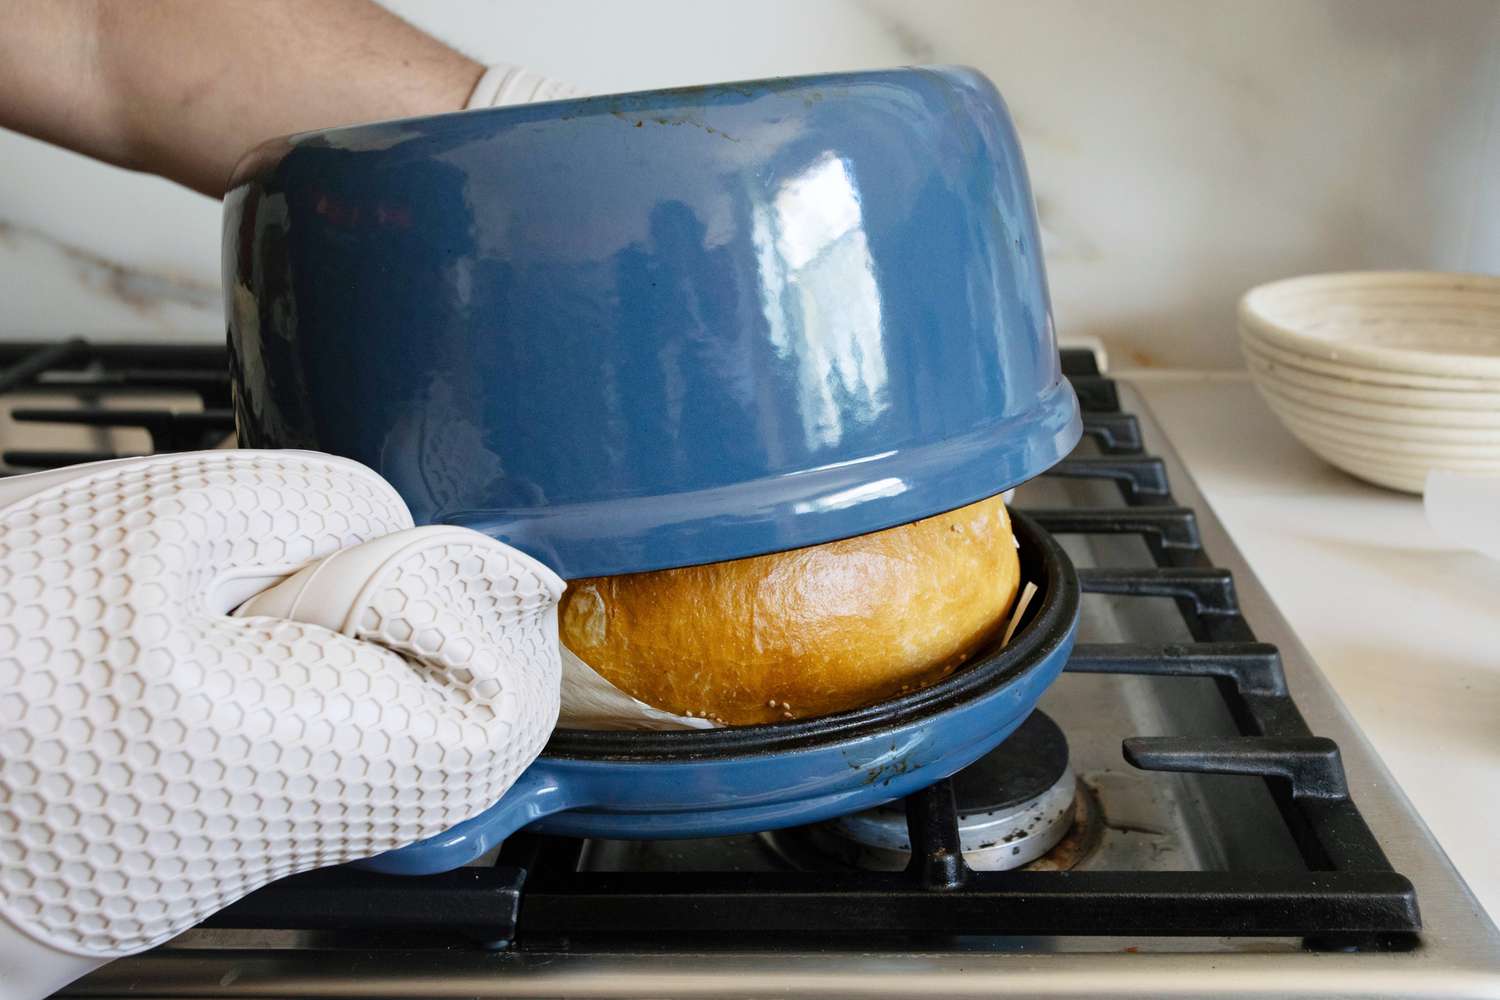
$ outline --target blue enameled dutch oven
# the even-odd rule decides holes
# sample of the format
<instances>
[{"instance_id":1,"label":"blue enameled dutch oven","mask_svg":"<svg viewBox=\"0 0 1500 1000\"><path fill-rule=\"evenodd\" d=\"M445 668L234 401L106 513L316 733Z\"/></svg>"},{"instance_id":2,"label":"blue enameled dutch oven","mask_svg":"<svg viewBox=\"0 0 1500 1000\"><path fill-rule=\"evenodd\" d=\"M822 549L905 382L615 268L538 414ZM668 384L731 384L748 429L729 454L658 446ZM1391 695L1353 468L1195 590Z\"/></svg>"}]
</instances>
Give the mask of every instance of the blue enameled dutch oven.
<instances>
[{"instance_id":1,"label":"blue enameled dutch oven","mask_svg":"<svg viewBox=\"0 0 1500 1000\"><path fill-rule=\"evenodd\" d=\"M963 506L1033 477L1067 454L1081 434L1076 399L1060 372L1029 184L1013 128L994 86L971 69L935 68L844 74L624 95L473 112L302 134L264 146L244 161L226 203L224 268L237 423L244 446L316 448L362 460L395 484L420 522L459 523L490 533L575 578L724 560L858 535ZM1064 665L1077 628L1077 581L1055 542L1017 515L1024 575L1044 593L1016 638L927 689L856 711L781 724L665 734L559 731L521 780L492 809L444 834L365 862L378 870L421 874L465 864L523 826L584 837L711 836L811 822L902 796L968 765L1014 731Z\"/></svg>"},{"instance_id":2,"label":"blue enameled dutch oven","mask_svg":"<svg viewBox=\"0 0 1500 1000\"><path fill-rule=\"evenodd\" d=\"M263 146L242 162L226 201L224 272L238 427L243 446L312 448L352 457L376 469L403 494L418 521L465 524L526 550L569 579L724 560L870 532L968 504L1032 477L1069 452L1081 433L1075 396L1060 373L1031 193L1017 138L999 94L969 68L924 68L829 75L631 94L477 111L306 133Z\"/></svg>"},{"instance_id":3,"label":"blue enameled dutch oven","mask_svg":"<svg viewBox=\"0 0 1500 1000\"><path fill-rule=\"evenodd\" d=\"M399 874L428 874L470 863L524 825L543 832L585 837L638 838L718 836L797 825L865 809L912 792L960 770L1002 742L1024 721L1066 662L1075 640L1079 609L1077 574L1057 543L1022 514L1012 514L1024 579L1037 583L1040 594L1009 646L988 650L936 685L874 706L823 717L776 724L656 733L557 730L543 753L494 807L445 833L360 863L368 868Z\"/></svg>"}]
</instances>

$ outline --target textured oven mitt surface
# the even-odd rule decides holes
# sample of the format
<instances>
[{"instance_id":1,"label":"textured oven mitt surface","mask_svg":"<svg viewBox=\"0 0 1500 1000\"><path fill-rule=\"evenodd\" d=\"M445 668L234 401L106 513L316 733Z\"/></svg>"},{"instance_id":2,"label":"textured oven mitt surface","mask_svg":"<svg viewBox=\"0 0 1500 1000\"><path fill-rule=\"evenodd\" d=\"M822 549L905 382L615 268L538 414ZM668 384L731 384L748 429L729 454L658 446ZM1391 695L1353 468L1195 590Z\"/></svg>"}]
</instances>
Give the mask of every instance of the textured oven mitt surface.
<instances>
[{"instance_id":1,"label":"textured oven mitt surface","mask_svg":"<svg viewBox=\"0 0 1500 1000\"><path fill-rule=\"evenodd\" d=\"M302 451L216 451L102 463L0 481L0 998L39 998L106 960L158 944L270 880L307 869L368 857L440 832L492 805L539 752L557 717L559 676L556 605L564 584L541 563L482 534L455 528L413 529L407 507L381 478L357 463ZM342 599L343 617L331 617L329 600L297 610L300 567L321 567L314 591ZM253 595L288 579L238 618L228 614ZM265 616L264 611L311 618L324 624Z\"/></svg>"}]
</instances>

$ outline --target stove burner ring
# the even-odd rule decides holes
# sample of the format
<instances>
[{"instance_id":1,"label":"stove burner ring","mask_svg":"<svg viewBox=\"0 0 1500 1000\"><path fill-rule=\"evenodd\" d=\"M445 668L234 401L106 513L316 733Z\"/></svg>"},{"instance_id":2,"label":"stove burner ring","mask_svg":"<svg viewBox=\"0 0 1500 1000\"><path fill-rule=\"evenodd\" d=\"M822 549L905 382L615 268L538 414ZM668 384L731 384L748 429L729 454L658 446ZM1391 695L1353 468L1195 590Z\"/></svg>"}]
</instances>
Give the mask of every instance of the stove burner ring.
<instances>
[{"instance_id":1,"label":"stove burner ring","mask_svg":"<svg viewBox=\"0 0 1500 1000\"><path fill-rule=\"evenodd\" d=\"M1060 841L1073 825L1077 782L1070 768L1059 782L1035 799L991 812L967 813L960 820L960 840L966 862L975 870L1002 870L1023 866L1043 856ZM911 854L904 812L877 809L813 825L806 832L812 845L859 867L877 870L898 870L905 867Z\"/></svg>"},{"instance_id":2,"label":"stove burner ring","mask_svg":"<svg viewBox=\"0 0 1500 1000\"><path fill-rule=\"evenodd\" d=\"M1068 763L1066 740L1059 728L1044 714L1036 711L1003 745L953 778L961 843L966 862L975 870L1005 870L1037 863L1039 867L1070 868L1081 860L1091 846L1094 813L1087 790L1082 788ZM816 867L829 861L869 870L901 870L910 858L910 844L903 802L899 801L796 829L762 835L774 851L797 867Z\"/></svg>"}]
</instances>

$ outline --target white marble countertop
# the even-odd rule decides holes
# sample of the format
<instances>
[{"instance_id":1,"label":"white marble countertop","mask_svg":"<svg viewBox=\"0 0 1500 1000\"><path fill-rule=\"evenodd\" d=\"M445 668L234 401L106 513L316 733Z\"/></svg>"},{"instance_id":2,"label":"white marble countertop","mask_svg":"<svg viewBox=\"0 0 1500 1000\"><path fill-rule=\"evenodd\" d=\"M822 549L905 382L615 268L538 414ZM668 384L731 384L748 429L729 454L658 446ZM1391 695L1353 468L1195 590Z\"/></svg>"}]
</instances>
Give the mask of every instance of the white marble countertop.
<instances>
[{"instance_id":1,"label":"white marble countertop","mask_svg":"<svg viewBox=\"0 0 1500 1000\"><path fill-rule=\"evenodd\" d=\"M1262 402L1244 372L1112 371L1139 388L1211 506L1265 587L1488 912L1500 922L1500 853L1495 846L1500 827L1500 562L1442 544L1426 523L1420 498L1372 487L1327 465L1292 439Z\"/></svg>"}]
</instances>

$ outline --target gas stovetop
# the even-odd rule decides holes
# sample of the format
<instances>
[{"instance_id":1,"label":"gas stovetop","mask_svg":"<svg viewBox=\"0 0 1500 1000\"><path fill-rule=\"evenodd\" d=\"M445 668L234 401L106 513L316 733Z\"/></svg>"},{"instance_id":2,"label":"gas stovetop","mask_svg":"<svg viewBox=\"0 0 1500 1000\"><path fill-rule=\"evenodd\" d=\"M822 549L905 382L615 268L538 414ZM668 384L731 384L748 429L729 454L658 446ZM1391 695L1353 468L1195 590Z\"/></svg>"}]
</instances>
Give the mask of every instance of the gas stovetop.
<instances>
[{"instance_id":1,"label":"gas stovetop","mask_svg":"<svg viewBox=\"0 0 1500 1000\"><path fill-rule=\"evenodd\" d=\"M343 870L309 873L268 886L154 952L116 962L71 988L78 995L182 996L851 995L976 994L992 995L1500 996L1500 937L1249 572L1131 386L1100 376L1089 353L1065 352L1064 361L1085 409L1086 439L1069 459L1020 490L1015 504L1060 537L1079 569L1085 594L1078 650L1032 720L990 759L901 803L805 829L709 840L618 842L517 835L484 865L419 880ZM13 472L145 451L212 447L231 431L222 350L209 347L97 347L79 342L47 348L0 346L0 468Z\"/></svg>"}]
</instances>

